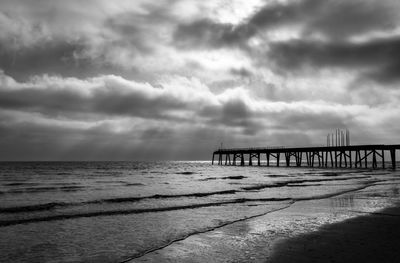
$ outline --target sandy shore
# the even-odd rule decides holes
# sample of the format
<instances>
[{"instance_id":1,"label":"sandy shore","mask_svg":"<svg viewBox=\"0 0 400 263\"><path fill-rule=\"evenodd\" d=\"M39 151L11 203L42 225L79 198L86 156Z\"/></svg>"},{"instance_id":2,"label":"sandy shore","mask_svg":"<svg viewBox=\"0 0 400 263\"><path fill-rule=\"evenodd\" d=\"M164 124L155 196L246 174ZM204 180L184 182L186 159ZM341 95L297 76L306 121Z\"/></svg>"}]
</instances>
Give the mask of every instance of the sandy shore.
<instances>
[{"instance_id":1,"label":"sandy shore","mask_svg":"<svg viewBox=\"0 0 400 263\"><path fill-rule=\"evenodd\" d=\"M295 237L278 242L273 248L272 256L268 262L280 263L287 262L391 262L400 262L400 206L392 208L385 209L376 213L349 219L342 222L324 226L317 231Z\"/></svg>"},{"instance_id":2,"label":"sandy shore","mask_svg":"<svg viewBox=\"0 0 400 263\"><path fill-rule=\"evenodd\" d=\"M397 246L400 242L400 207L396 206L399 201L399 188L395 185L377 185L366 189L324 199L297 202L284 209L258 217L231 224L208 232L194 235L163 248L147 254L129 262L400 262L400 250Z\"/></svg>"}]
</instances>

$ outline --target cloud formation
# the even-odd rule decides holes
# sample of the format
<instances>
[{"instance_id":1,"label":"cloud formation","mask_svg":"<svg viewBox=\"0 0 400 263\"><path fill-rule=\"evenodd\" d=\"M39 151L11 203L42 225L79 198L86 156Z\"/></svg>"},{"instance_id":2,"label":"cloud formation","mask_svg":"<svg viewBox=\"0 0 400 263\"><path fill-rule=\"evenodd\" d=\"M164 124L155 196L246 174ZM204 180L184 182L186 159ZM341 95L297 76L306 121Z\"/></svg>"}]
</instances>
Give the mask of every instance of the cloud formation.
<instances>
[{"instance_id":1,"label":"cloud formation","mask_svg":"<svg viewBox=\"0 0 400 263\"><path fill-rule=\"evenodd\" d=\"M349 128L355 136L353 143L397 143L400 92L396 87L399 81L400 27L399 18L400 4L394 0L351 0L243 1L147 1L56 1L44 0L36 3L19 0L3 0L0 6L0 160L139 159L207 159L214 148L222 142L227 146L238 147L270 145L317 145L325 143L325 134L336 128Z\"/></svg>"}]
</instances>

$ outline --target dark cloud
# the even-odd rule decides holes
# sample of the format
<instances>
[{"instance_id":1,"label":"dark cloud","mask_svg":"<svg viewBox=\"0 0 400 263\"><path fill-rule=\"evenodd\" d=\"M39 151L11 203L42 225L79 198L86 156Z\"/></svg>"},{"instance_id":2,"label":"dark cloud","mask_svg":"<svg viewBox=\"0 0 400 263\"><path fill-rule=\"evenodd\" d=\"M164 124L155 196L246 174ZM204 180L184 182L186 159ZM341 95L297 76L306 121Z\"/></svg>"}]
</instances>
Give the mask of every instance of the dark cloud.
<instances>
[{"instance_id":1,"label":"dark cloud","mask_svg":"<svg viewBox=\"0 0 400 263\"><path fill-rule=\"evenodd\" d=\"M176 30L174 34L174 44L180 47L195 48L207 48L208 46L215 47L233 46L236 45L244 39L247 39L249 35L254 34L251 32L241 31L237 30L234 25L217 23L211 20L207 19L201 19L203 20L198 20L191 23L179 25Z\"/></svg>"},{"instance_id":2,"label":"dark cloud","mask_svg":"<svg viewBox=\"0 0 400 263\"><path fill-rule=\"evenodd\" d=\"M190 23L179 25L175 33L174 38L178 45L190 48L207 47L232 47L241 46L247 48L247 42L251 37L267 32L272 29L287 27L299 27L301 36L306 38L311 35L316 34L322 35L329 39L341 39L370 32L390 30L394 29L399 22L398 9L400 5L391 0L378 1L364 0L328 0L324 1L318 0L304 0L302 1L292 1L285 3L267 4L256 12L249 18L236 25L216 22L208 19L197 20Z\"/></svg>"},{"instance_id":3,"label":"dark cloud","mask_svg":"<svg viewBox=\"0 0 400 263\"><path fill-rule=\"evenodd\" d=\"M92 79L92 83L87 83L78 80L64 83L64 80L56 77L45 78L36 82L33 81L23 88L5 88L0 87L0 108L14 110L18 110L36 112L49 116L76 116L80 114L87 118L87 114L104 115L112 115L151 118L168 118L168 110L174 109L174 110L186 108L187 104L179 99L163 93L156 89L139 83L133 83L138 87L128 87L118 78L110 76L108 77Z\"/></svg>"},{"instance_id":4,"label":"dark cloud","mask_svg":"<svg viewBox=\"0 0 400 263\"><path fill-rule=\"evenodd\" d=\"M252 76L253 75L251 71L245 68L241 68L237 69L238 68L233 68L229 71L234 75L237 75L243 78L247 78Z\"/></svg>"},{"instance_id":5,"label":"dark cloud","mask_svg":"<svg viewBox=\"0 0 400 263\"><path fill-rule=\"evenodd\" d=\"M5 73L19 80L26 80L31 76L39 74L62 74L65 76L74 76L79 75L79 72L84 72L88 70L91 65L86 61L83 60L79 62L74 60L74 55L82 50L83 46L76 43L58 42L49 41L39 44L21 48L15 48L12 46L6 46L0 42L0 68L4 70Z\"/></svg>"},{"instance_id":6,"label":"dark cloud","mask_svg":"<svg viewBox=\"0 0 400 263\"><path fill-rule=\"evenodd\" d=\"M384 31L394 29L397 25L399 21L398 11L399 5L397 1L389 0L378 1L368 0L330 0L326 1L305 1L305 3L310 2L318 7L310 12L310 10L305 9L304 11L312 17L306 25L305 29L306 33L310 33L317 32L330 38L337 39L341 39L356 35L377 31Z\"/></svg>"},{"instance_id":7,"label":"dark cloud","mask_svg":"<svg viewBox=\"0 0 400 263\"><path fill-rule=\"evenodd\" d=\"M108 126L100 125L89 128L77 128L42 124L29 122L5 123L0 120L0 161L42 161L75 160L82 161L89 160L129 160L198 160L210 158L211 151L218 145L216 138L222 138L227 141L234 141L231 134L224 135L223 131L213 128L203 128L197 127L181 129L171 126L165 128L159 127L153 127L146 129L140 129L133 127L129 130L122 132L111 131Z\"/></svg>"},{"instance_id":8,"label":"dark cloud","mask_svg":"<svg viewBox=\"0 0 400 263\"><path fill-rule=\"evenodd\" d=\"M274 61L279 68L294 70L307 66L317 67L328 67L353 68L362 69L373 72L379 72L369 75L379 78L380 80L396 78L397 73L396 68L399 63L400 49L400 38L386 38L362 43L340 42L308 41L298 40L296 41L278 42L271 44L270 49L267 56Z\"/></svg>"}]
</instances>

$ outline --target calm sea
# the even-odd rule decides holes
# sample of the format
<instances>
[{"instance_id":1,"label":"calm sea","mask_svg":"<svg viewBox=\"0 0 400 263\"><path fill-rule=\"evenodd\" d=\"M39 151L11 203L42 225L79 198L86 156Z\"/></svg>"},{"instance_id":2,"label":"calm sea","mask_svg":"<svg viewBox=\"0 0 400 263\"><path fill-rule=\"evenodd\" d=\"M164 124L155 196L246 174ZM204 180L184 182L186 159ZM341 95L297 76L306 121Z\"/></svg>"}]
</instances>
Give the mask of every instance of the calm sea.
<instances>
[{"instance_id":1,"label":"calm sea","mask_svg":"<svg viewBox=\"0 0 400 263\"><path fill-rule=\"evenodd\" d=\"M398 173L388 170L369 171L365 170L328 170L304 168L252 167L213 166L207 162L24 162L22 163L0 163L0 262L119 262L126 259L138 257L149 251L165 246L174 241L236 221L268 213L283 208L296 201L324 198L362 189L380 182L389 183L399 178Z\"/></svg>"}]
</instances>

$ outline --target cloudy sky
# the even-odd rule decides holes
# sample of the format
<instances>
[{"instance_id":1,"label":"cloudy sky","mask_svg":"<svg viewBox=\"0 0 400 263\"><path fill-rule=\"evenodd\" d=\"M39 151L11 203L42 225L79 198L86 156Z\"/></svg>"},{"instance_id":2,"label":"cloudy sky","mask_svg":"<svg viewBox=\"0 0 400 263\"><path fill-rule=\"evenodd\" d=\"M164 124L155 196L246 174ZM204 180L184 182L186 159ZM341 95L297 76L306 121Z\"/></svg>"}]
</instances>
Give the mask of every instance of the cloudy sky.
<instances>
[{"instance_id":1,"label":"cloudy sky","mask_svg":"<svg viewBox=\"0 0 400 263\"><path fill-rule=\"evenodd\" d=\"M116 1L102 0L0 0L0 160L126 160L169 159L178 160L209 159L213 150L222 142L224 147L324 145L327 134L337 128L347 128L351 131L352 143L400 143L400 2L396 0L215 0L206 1L188 0L120 0Z\"/></svg>"}]
</instances>

